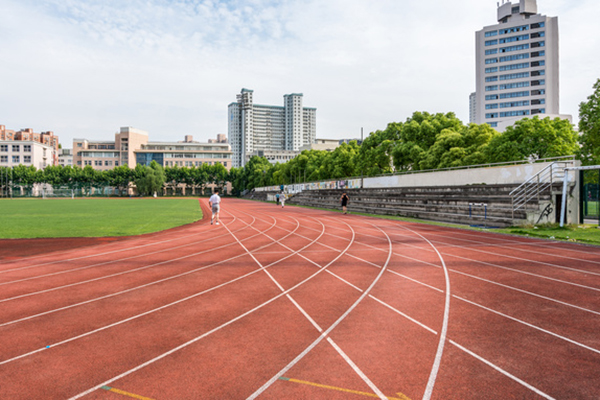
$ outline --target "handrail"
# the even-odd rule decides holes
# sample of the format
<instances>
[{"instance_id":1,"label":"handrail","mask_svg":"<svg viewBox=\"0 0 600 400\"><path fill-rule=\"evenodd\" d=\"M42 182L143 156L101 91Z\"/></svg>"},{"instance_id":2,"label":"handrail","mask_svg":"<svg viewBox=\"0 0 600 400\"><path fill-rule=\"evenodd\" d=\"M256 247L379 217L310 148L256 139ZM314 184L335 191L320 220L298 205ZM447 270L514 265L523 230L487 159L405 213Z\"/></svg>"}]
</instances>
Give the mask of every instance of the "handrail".
<instances>
[{"instance_id":1,"label":"handrail","mask_svg":"<svg viewBox=\"0 0 600 400\"><path fill-rule=\"evenodd\" d=\"M514 222L514 212L522 208L526 209L532 199L537 199L539 204L540 199L540 195L553 185L556 182L560 182L564 180L564 174L565 168L573 165L575 160L568 161L555 161L543 169L509 193L512 205L512 217Z\"/></svg>"}]
</instances>

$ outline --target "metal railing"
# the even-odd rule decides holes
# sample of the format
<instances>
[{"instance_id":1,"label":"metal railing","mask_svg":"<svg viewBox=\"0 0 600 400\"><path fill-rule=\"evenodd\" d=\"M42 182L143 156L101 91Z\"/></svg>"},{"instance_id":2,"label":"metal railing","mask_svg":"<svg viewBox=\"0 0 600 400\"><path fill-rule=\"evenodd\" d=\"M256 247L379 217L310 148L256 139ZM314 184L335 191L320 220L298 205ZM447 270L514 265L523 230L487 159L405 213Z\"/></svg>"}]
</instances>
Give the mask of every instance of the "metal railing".
<instances>
[{"instance_id":1,"label":"metal railing","mask_svg":"<svg viewBox=\"0 0 600 400\"><path fill-rule=\"evenodd\" d=\"M567 161L555 161L543 169L534 176L510 192L512 207L512 218L514 222L514 213L521 209L527 210L527 205L535 200L539 203L541 194L550 189L554 183L563 181L565 176L565 168L570 167L574 165L574 159Z\"/></svg>"}]
</instances>

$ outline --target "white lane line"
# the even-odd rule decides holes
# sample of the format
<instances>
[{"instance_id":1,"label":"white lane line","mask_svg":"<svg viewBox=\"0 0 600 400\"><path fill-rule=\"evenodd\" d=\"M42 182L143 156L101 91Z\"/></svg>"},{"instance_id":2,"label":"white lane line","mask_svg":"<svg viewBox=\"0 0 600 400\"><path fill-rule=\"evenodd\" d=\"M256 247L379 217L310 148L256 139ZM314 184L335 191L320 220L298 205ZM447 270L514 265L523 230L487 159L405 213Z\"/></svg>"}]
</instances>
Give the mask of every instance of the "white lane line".
<instances>
[{"instance_id":1,"label":"white lane line","mask_svg":"<svg viewBox=\"0 0 600 400\"><path fill-rule=\"evenodd\" d=\"M412 322L418 325L427 330L435 335L439 334L434 330L423 324L417 320L411 317L395 308L379 299L371 295L369 295L369 297L378 302L384 306L388 308L394 312L402 316Z\"/></svg>"},{"instance_id":2,"label":"white lane line","mask_svg":"<svg viewBox=\"0 0 600 400\"><path fill-rule=\"evenodd\" d=\"M137 258L146 257L151 255L169 252L170 253L176 250L191 246L195 246L207 242L215 240L226 235L215 236L211 238L178 246L137 255L108 261L76 268L49 273L11 281L1 282L0 286L48 277L79 271L100 266L112 264ZM240 229L248 229L244 227Z\"/></svg>"},{"instance_id":3,"label":"white lane line","mask_svg":"<svg viewBox=\"0 0 600 400\"><path fill-rule=\"evenodd\" d=\"M93 392L99 389L103 386L108 385L113 382L131 374L168 356L226 327L238 321L281 298L310 280L319 274L333 262L333 261L294 286L255 307L250 310L207 332L164 353L117 376L103 382L93 387L70 398L69 400L75 400ZM259 272L261 270L257 270L252 272L255 273Z\"/></svg>"},{"instance_id":4,"label":"white lane line","mask_svg":"<svg viewBox=\"0 0 600 400\"><path fill-rule=\"evenodd\" d=\"M176 237L165 240L155 241L145 244L132 247L126 247L115 250L94 254L72 258L64 259L60 259L53 261L21 267L4 270L0 270L0 274L9 272L18 271L49 265L80 260L129 251L135 250L143 248L172 242L198 236L198 232L193 234L187 235L180 237ZM70 253L79 251L82 249L76 249L64 253L69 255ZM120 243L110 243L105 246L114 246ZM20 263L29 259L29 258L14 261ZM124 237L124 242L132 237ZM132 239L138 241L142 239ZM51 255L43 255L39 257L47 256Z\"/></svg>"},{"instance_id":5,"label":"white lane line","mask_svg":"<svg viewBox=\"0 0 600 400\"><path fill-rule=\"evenodd\" d=\"M381 230L388 239L389 251L387 260L377 276L366 290L362 294L351 307L347 309L345 313L341 316L325 331L321 335L293 360L270 379L262 386L249 396L248 400L254 399L260 395L297 363L324 339L328 337L329 333L339 325L362 301L369 293L380 279L383 274L387 269L392 253L392 244L391 240L385 231ZM370 388L382 399L387 399L387 397L377 388L374 385Z\"/></svg>"},{"instance_id":6,"label":"white lane line","mask_svg":"<svg viewBox=\"0 0 600 400\"><path fill-rule=\"evenodd\" d=\"M355 363L351 361L349 357L334 343L332 339L328 338L328 341L355 372L377 395L382 396L383 394L363 372L359 368ZM317 330L320 334L324 331L305 310L288 294L286 296L309 321ZM272 281L275 282L278 287L281 291L285 291L283 288L268 271L266 271L260 262L254 256L253 255L252 257L255 261L267 274ZM352 232L352 239L344 251L339 254L334 261L341 257L349 248L354 241L355 235L354 229L349 224L348 227ZM321 233L316 240L320 239L325 232L325 225L319 221L322 227ZM280 245L292 251L294 251L286 245L282 244ZM297 219L293 218L296 222L298 228L300 225ZM250 254L244 245L240 243L241 246ZM273 240L270 236L265 234L269 239ZM320 269L324 268L315 263ZM308 245L299 250L300 251L309 246ZM237 240L234 234L231 235Z\"/></svg>"},{"instance_id":7,"label":"white lane line","mask_svg":"<svg viewBox=\"0 0 600 400\"><path fill-rule=\"evenodd\" d=\"M463 275L469 277L473 279L479 280L498 286L519 292L553 302L566 306L590 313L600 315L600 312L589 309L555 299L545 296L541 295L521 289L506 285L496 282L479 277L456 270L450 269L451 272Z\"/></svg>"},{"instance_id":8,"label":"white lane line","mask_svg":"<svg viewBox=\"0 0 600 400\"><path fill-rule=\"evenodd\" d=\"M453 294L452 297L485 310L519 323L534 329L570 343L583 348L592 352L600 354L600 350L594 348L572 339L566 337L545 329L539 326L535 325L501 312L482 305L478 303L474 302L462 297ZM411 278L404 277L416 283L430 288L439 292L443 292L442 290L435 288Z\"/></svg>"},{"instance_id":9,"label":"white lane line","mask_svg":"<svg viewBox=\"0 0 600 400\"><path fill-rule=\"evenodd\" d=\"M496 314L524 325L560 339L598 354L600 354L600 350L591 347L576 341L542 328L524 321L500 312L466 299L455 295L452 296L462 301L473 305Z\"/></svg>"},{"instance_id":10,"label":"white lane line","mask_svg":"<svg viewBox=\"0 0 600 400\"><path fill-rule=\"evenodd\" d=\"M595 314L600 314L599 312L579 306L548 297L521 289L482 278L472 275L450 268L449 271L455 273L461 274L475 279L480 280L512 290L520 292L570 307ZM488 265L495 268L506 268L500 266L482 261L456 256L455 255L442 253L447 256L458 258L475 263L480 264ZM421 260L398 253L394 253L394 255L437 268L441 268L440 266L426 261ZM419 247L396 240L393 243L400 244L421 250L430 251L432 250ZM362 242L356 241L356 243L373 249L379 251L385 251L378 248ZM409 236L404 235L399 236L407 237ZM398 235L398 233L394 234L391 235ZM517 270L516 272L521 272Z\"/></svg>"},{"instance_id":11,"label":"white lane line","mask_svg":"<svg viewBox=\"0 0 600 400\"><path fill-rule=\"evenodd\" d=\"M477 249L467 246L463 246L442 241L438 238L437 240L433 240L435 243L444 245L447 248L454 248L465 249L470 251L493 255L517 260L530 262L536 264L544 265L553 268L561 269L586 274L600 276L600 272L596 272L575 268L565 266L531 259L505 255L505 254L487 251L481 249ZM480 242L452 237L445 236L438 233L435 236L441 236L444 238L449 239L448 238L476 243L490 247L509 247L501 244L486 244L486 242ZM564 258L570 260L580 261L586 263L595 263L600 264L600 262L563 256L553 254L550 256L557 258ZM540 254L548 256L548 253L536 252L528 250L522 250L524 251L536 254ZM446 252L442 253L446 255L450 255ZM431 232L431 230L427 230L426 231Z\"/></svg>"},{"instance_id":12,"label":"white lane line","mask_svg":"<svg viewBox=\"0 0 600 400\"><path fill-rule=\"evenodd\" d=\"M447 341L452 344L458 348L462 351L474 357L485 364L516 382L520 384L530 390L550 400L555 400L543 392L512 374L501 368L491 362L480 356L474 353L450 339ZM417 324L432 333L437 334L434 330L421 323L409 316L397 310L385 303L377 299L372 296L369 296L388 308L396 312L405 318Z\"/></svg>"},{"instance_id":13,"label":"white lane line","mask_svg":"<svg viewBox=\"0 0 600 400\"><path fill-rule=\"evenodd\" d=\"M438 257L441 262L445 279L445 299L443 321L437 349L434 362L431 371L425 391L423 396L423 400L428 400L431 398L440 366L447 334L448 327L450 306L451 290L448 270L442 256L436 247L425 237L419 233L403 226L403 228L419 236L430 245L433 250L437 253Z\"/></svg>"},{"instance_id":14,"label":"white lane line","mask_svg":"<svg viewBox=\"0 0 600 400\"><path fill-rule=\"evenodd\" d=\"M111 324L105 326L85 333L50 345L50 349L76 340L134 320L153 313L181 303L210 292L223 287L254 274L260 272L260 270L256 270L237 278L194 294L187 297L162 306ZM47 347L45 347L0 362L1 365L38 353L47 349ZM235 259L247 255L244 253L226 260L221 261L212 265L203 267L201 268L203 269ZM266 268L270 267L294 255L295 252L268 265ZM265 247L277 243L275 242L262 246ZM283 240L292 234L283 237L278 240Z\"/></svg>"},{"instance_id":15,"label":"white lane line","mask_svg":"<svg viewBox=\"0 0 600 400\"><path fill-rule=\"evenodd\" d=\"M472 356L495 370L506 376L530 390L543 397L549 400L555 400L554 398L545 393L533 386L515 376L471 351L460 345L452 340L449 341L449 342L464 352Z\"/></svg>"},{"instance_id":16,"label":"white lane line","mask_svg":"<svg viewBox=\"0 0 600 400\"><path fill-rule=\"evenodd\" d=\"M142 285L107 295L88 300L82 302L36 314L0 324L0 327L28 320L42 316L87 304L108 298L123 294L157 284L163 282L189 275L228 261L244 256L246 254L240 254L240 255L205 266L192 270L155 281ZM270 246L275 243L270 243L261 247L262 249ZM257 234L244 239L244 240L248 240L260 234ZM265 231L271 230L272 226L271 227Z\"/></svg>"}]
</instances>

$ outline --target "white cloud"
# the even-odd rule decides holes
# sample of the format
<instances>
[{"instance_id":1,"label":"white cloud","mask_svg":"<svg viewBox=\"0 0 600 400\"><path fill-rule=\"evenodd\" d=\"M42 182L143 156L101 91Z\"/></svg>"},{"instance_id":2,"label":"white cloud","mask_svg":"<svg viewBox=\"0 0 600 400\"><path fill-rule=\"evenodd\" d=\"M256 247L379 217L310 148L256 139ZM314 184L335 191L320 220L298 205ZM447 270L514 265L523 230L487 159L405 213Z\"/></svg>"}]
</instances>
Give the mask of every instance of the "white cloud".
<instances>
[{"instance_id":1,"label":"white cloud","mask_svg":"<svg viewBox=\"0 0 600 400\"><path fill-rule=\"evenodd\" d=\"M454 112L465 122L468 118L468 94L474 90L474 32L495 22L496 1L466 0L459 2L428 0L417 2L390 0L279 0L196 0L132 0L125 2L114 0L0 0L4 17L0 32L6 62L0 63L0 123L14 129L33 127L36 131L53 130L60 136L62 145L69 148L73 137L109 139L120 126L133 126L150 131L151 140L181 140L186 133L203 141L227 130L226 109L242 87L254 89L256 103L281 105L285 93L303 92L305 106L317 107L317 131L319 137L357 137L363 125L366 132L384 128L388 122L405 120L413 111ZM599 76L598 30L594 16L600 15L598 0L584 0L574 4L565 0L538 0L538 10L545 15L559 15L561 42L561 111L577 115L577 105L591 93L591 86Z\"/></svg>"}]
</instances>

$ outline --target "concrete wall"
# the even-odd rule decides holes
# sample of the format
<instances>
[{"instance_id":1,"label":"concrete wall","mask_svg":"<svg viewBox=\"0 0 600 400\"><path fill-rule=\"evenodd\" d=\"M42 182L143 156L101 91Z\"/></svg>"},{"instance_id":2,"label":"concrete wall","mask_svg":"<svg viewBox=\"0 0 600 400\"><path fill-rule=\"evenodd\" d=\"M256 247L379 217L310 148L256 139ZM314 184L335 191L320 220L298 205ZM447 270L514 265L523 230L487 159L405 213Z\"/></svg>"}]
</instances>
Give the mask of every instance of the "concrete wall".
<instances>
[{"instance_id":1,"label":"concrete wall","mask_svg":"<svg viewBox=\"0 0 600 400\"><path fill-rule=\"evenodd\" d=\"M384 177L368 178L364 178L364 188L408 187L427 186L454 186L476 184L520 184L526 181L551 164L549 161L544 163L526 164L485 168L479 168L432 172L428 173L419 173Z\"/></svg>"}]
</instances>

